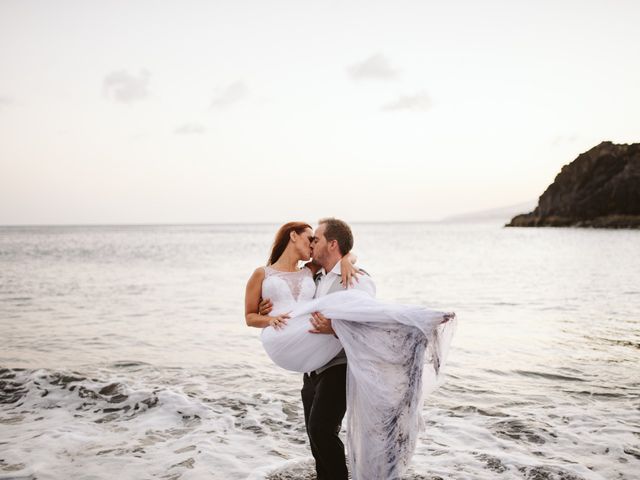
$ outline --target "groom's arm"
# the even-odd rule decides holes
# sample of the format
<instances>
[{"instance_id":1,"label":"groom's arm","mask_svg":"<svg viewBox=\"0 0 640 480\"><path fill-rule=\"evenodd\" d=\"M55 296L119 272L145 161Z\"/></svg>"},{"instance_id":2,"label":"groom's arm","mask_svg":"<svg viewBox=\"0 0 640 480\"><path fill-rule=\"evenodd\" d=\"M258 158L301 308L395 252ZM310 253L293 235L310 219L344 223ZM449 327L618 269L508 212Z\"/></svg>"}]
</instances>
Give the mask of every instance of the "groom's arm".
<instances>
[{"instance_id":1,"label":"groom's arm","mask_svg":"<svg viewBox=\"0 0 640 480\"><path fill-rule=\"evenodd\" d=\"M310 333L323 334L332 334L337 337L332 327L331 323L331 319L326 318L319 312L313 312L310 321L314 329L309 330Z\"/></svg>"},{"instance_id":2,"label":"groom's arm","mask_svg":"<svg viewBox=\"0 0 640 480\"><path fill-rule=\"evenodd\" d=\"M309 332L319 334L332 334L337 337L331 325L331 319L326 318L319 312L313 312L310 321L313 327ZM376 289L375 284L371 278L370 275L363 271L363 274L358 282L352 287L355 289L364 291L373 297L376 295Z\"/></svg>"},{"instance_id":3,"label":"groom's arm","mask_svg":"<svg viewBox=\"0 0 640 480\"><path fill-rule=\"evenodd\" d=\"M258 309L260 315L267 315L271 312L273 308L273 304L269 298L265 298L267 299L261 299L259 304Z\"/></svg>"}]
</instances>

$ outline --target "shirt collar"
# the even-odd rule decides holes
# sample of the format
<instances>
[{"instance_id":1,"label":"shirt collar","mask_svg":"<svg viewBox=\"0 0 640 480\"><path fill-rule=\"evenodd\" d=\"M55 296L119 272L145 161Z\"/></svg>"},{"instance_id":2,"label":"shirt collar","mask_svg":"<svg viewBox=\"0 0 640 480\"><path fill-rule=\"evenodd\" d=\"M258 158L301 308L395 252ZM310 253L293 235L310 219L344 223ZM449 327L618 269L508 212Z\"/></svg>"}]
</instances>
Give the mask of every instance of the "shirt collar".
<instances>
[{"instance_id":1,"label":"shirt collar","mask_svg":"<svg viewBox=\"0 0 640 480\"><path fill-rule=\"evenodd\" d=\"M341 263L339 260L330 272L331 273L333 273L339 276L341 275ZM326 271L323 267L319 272L323 274L321 275L327 275Z\"/></svg>"}]
</instances>

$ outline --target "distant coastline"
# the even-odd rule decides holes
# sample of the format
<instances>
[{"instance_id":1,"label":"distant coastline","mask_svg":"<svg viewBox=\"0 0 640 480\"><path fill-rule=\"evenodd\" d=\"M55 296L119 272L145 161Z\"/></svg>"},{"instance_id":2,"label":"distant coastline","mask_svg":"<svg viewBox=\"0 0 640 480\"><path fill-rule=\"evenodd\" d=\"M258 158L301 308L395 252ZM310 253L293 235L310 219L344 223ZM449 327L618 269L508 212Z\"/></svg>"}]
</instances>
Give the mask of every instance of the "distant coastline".
<instances>
[{"instance_id":1,"label":"distant coastline","mask_svg":"<svg viewBox=\"0 0 640 480\"><path fill-rule=\"evenodd\" d=\"M462 223L494 220L503 222L505 218L511 217L524 210L533 209L536 205L536 201L532 200L531 201L523 202L506 206L489 209L470 212L445 217L439 221L446 223Z\"/></svg>"}]
</instances>

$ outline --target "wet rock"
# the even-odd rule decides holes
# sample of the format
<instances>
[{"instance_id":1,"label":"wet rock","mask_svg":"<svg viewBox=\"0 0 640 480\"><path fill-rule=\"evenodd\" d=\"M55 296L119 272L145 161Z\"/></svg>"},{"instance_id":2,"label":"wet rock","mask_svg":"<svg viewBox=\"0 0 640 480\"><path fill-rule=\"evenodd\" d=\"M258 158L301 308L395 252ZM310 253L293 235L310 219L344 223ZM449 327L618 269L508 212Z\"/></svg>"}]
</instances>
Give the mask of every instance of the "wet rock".
<instances>
[{"instance_id":1,"label":"wet rock","mask_svg":"<svg viewBox=\"0 0 640 480\"><path fill-rule=\"evenodd\" d=\"M16 375L13 370L4 368L0 368L0 379L6 380L9 379L14 379Z\"/></svg>"},{"instance_id":2,"label":"wet rock","mask_svg":"<svg viewBox=\"0 0 640 480\"><path fill-rule=\"evenodd\" d=\"M195 464L195 459L191 458L188 458L188 459L176 464L171 466L171 468L179 467L183 467L189 469L193 469Z\"/></svg>"},{"instance_id":3,"label":"wet rock","mask_svg":"<svg viewBox=\"0 0 640 480\"><path fill-rule=\"evenodd\" d=\"M17 382L9 381L4 381L0 380L0 404L10 404L18 402L21 399L27 394L27 389L25 385Z\"/></svg>"},{"instance_id":4,"label":"wet rock","mask_svg":"<svg viewBox=\"0 0 640 480\"><path fill-rule=\"evenodd\" d=\"M194 445L190 445L176 450L174 450L174 453L184 453L190 451L192 451L196 449L196 446Z\"/></svg>"},{"instance_id":5,"label":"wet rock","mask_svg":"<svg viewBox=\"0 0 640 480\"><path fill-rule=\"evenodd\" d=\"M25 464L20 463L12 464L7 463L4 459L0 459L0 466L4 472L12 472L21 470L25 468Z\"/></svg>"},{"instance_id":6,"label":"wet rock","mask_svg":"<svg viewBox=\"0 0 640 480\"><path fill-rule=\"evenodd\" d=\"M99 399L100 397L97 393L83 386L80 386L78 390L78 395L80 398L84 398Z\"/></svg>"},{"instance_id":7,"label":"wet rock","mask_svg":"<svg viewBox=\"0 0 640 480\"><path fill-rule=\"evenodd\" d=\"M159 400L158 397L154 396L149 398L148 398L141 401L140 403L144 404L149 408L155 407L158 403Z\"/></svg>"},{"instance_id":8,"label":"wet rock","mask_svg":"<svg viewBox=\"0 0 640 480\"><path fill-rule=\"evenodd\" d=\"M540 466L536 466L532 467L519 467L519 470L527 480L584 480L583 478L561 470Z\"/></svg>"},{"instance_id":9,"label":"wet rock","mask_svg":"<svg viewBox=\"0 0 640 480\"><path fill-rule=\"evenodd\" d=\"M635 449L630 447L626 447L623 452L634 457L639 460L640 460L640 450Z\"/></svg>"},{"instance_id":10,"label":"wet rock","mask_svg":"<svg viewBox=\"0 0 640 480\"><path fill-rule=\"evenodd\" d=\"M506 467L499 458L486 454L482 454L477 457L486 463L488 469L493 471L497 473L504 473L507 469Z\"/></svg>"},{"instance_id":11,"label":"wet rock","mask_svg":"<svg viewBox=\"0 0 640 480\"><path fill-rule=\"evenodd\" d=\"M546 441L542 434L549 434L543 430L536 431L533 426L516 419L511 419L509 420L501 421L495 423L495 434L503 438L506 438L514 440L520 440L539 445L546 443Z\"/></svg>"},{"instance_id":12,"label":"wet rock","mask_svg":"<svg viewBox=\"0 0 640 480\"><path fill-rule=\"evenodd\" d=\"M125 405L125 406L117 408L109 407L111 408L104 408L103 411L105 413L109 413L113 412L122 411L126 412L127 411L131 408L129 405Z\"/></svg>"},{"instance_id":13,"label":"wet rock","mask_svg":"<svg viewBox=\"0 0 640 480\"><path fill-rule=\"evenodd\" d=\"M80 376L68 375L58 374L53 377L50 383L53 385L59 385L63 387L61 388L66 388L67 385L74 382L78 382L86 380L86 378Z\"/></svg>"},{"instance_id":14,"label":"wet rock","mask_svg":"<svg viewBox=\"0 0 640 480\"><path fill-rule=\"evenodd\" d=\"M108 402L111 403L120 403L128 399L128 396L123 394L117 394L119 395L115 395L108 399Z\"/></svg>"},{"instance_id":15,"label":"wet rock","mask_svg":"<svg viewBox=\"0 0 640 480\"><path fill-rule=\"evenodd\" d=\"M119 392L120 387L120 383L112 383L108 385L99 390L98 394L105 395L112 395Z\"/></svg>"}]
</instances>

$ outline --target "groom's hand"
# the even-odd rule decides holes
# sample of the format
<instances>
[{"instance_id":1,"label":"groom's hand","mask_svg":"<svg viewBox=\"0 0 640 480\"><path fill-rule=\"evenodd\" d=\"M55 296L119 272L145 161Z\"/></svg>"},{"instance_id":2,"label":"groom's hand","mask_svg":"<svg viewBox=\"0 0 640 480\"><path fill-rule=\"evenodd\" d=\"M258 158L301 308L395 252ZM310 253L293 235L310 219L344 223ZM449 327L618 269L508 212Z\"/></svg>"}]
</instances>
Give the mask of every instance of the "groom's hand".
<instances>
[{"instance_id":1,"label":"groom's hand","mask_svg":"<svg viewBox=\"0 0 640 480\"><path fill-rule=\"evenodd\" d=\"M266 316L272 311L273 307L273 305L269 298L265 299L262 299L259 305L259 314L265 316Z\"/></svg>"},{"instance_id":2,"label":"groom's hand","mask_svg":"<svg viewBox=\"0 0 640 480\"><path fill-rule=\"evenodd\" d=\"M309 330L310 333L323 334L331 334L335 335L335 332L332 327L331 323L331 319L328 319L319 312L313 312L310 321L314 329Z\"/></svg>"}]
</instances>

